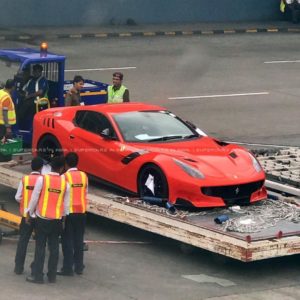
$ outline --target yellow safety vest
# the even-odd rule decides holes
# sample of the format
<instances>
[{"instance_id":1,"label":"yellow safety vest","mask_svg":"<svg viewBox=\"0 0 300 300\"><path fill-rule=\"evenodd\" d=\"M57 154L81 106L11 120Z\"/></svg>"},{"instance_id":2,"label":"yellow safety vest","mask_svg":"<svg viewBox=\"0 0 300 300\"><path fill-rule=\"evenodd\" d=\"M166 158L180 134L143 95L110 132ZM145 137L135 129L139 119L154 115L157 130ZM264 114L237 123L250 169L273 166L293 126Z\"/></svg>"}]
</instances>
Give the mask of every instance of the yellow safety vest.
<instances>
[{"instance_id":1,"label":"yellow safety vest","mask_svg":"<svg viewBox=\"0 0 300 300\"><path fill-rule=\"evenodd\" d=\"M283 14L285 11L285 4L283 0L281 0L280 5L280 10Z\"/></svg>"},{"instance_id":2,"label":"yellow safety vest","mask_svg":"<svg viewBox=\"0 0 300 300\"><path fill-rule=\"evenodd\" d=\"M54 175L45 175L43 185L39 199L38 204L38 211L40 216L49 219L61 219L64 209L63 200L64 202L64 197L66 190L66 181L64 176Z\"/></svg>"},{"instance_id":3,"label":"yellow safety vest","mask_svg":"<svg viewBox=\"0 0 300 300\"><path fill-rule=\"evenodd\" d=\"M87 201L86 196L87 180L87 176L85 173L78 170L73 170L75 171L68 171L65 173L68 184L69 182L70 188L70 213L85 213L86 211Z\"/></svg>"},{"instance_id":4,"label":"yellow safety vest","mask_svg":"<svg viewBox=\"0 0 300 300\"><path fill-rule=\"evenodd\" d=\"M107 103L122 103L123 101L123 97L124 93L127 88L123 85L118 89L116 90L114 90L112 85L108 86L108 99Z\"/></svg>"},{"instance_id":5,"label":"yellow safety vest","mask_svg":"<svg viewBox=\"0 0 300 300\"><path fill-rule=\"evenodd\" d=\"M5 124L3 114L3 110L4 108L7 109L8 113L8 123L9 125L13 125L16 124L16 117L14 104L9 93L2 89L1 91L0 89L0 124ZM8 102L10 104L3 106L4 102Z\"/></svg>"}]
</instances>

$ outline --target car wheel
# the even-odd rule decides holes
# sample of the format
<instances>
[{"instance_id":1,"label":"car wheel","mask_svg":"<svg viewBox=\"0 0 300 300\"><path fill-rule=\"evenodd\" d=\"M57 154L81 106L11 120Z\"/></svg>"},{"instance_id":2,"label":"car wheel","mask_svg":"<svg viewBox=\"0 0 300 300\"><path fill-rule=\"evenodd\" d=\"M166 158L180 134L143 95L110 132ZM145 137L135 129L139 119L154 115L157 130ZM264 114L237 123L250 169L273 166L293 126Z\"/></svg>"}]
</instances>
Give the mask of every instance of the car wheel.
<instances>
[{"instance_id":1,"label":"car wheel","mask_svg":"<svg viewBox=\"0 0 300 300\"><path fill-rule=\"evenodd\" d=\"M37 152L40 157L47 161L50 161L52 157L57 156L59 156L63 154L61 145L60 144L58 140L53 136L48 134L48 135L43 136L39 141L37 145Z\"/></svg>"},{"instance_id":2,"label":"car wheel","mask_svg":"<svg viewBox=\"0 0 300 300\"><path fill-rule=\"evenodd\" d=\"M157 166L153 164L149 164L149 165L144 166L139 173L138 178L138 191L139 197L143 198L144 197L152 197L164 199L168 199L169 194L168 189L168 183L166 177L161 169Z\"/></svg>"}]
</instances>

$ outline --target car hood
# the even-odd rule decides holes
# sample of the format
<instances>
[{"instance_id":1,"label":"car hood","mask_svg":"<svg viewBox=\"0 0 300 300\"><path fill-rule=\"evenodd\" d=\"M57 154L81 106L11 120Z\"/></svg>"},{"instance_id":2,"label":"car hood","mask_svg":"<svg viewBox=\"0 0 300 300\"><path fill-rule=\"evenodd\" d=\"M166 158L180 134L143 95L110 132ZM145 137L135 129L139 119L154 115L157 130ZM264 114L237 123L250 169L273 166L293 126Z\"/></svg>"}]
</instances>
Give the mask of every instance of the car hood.
<instances>
[{"instance_id":1,"label":"car hood","mask_svg":"<svg viewBox=\"0 0 300 300\"><path fill-rule=\"evenodd\" d=\"M248 181L252 178L257 177L258 173L255 169L251 158L247 150L239 146L232 144L221 143L209 137L203 137L198 139L187 141L162 143L153 145L136 143L134 147L153 153L160 155L165 155L173 159L177 159L185 163L198 169L207 177L235 180L239 181L243 180Z\"/></svg>"}]
</instances>

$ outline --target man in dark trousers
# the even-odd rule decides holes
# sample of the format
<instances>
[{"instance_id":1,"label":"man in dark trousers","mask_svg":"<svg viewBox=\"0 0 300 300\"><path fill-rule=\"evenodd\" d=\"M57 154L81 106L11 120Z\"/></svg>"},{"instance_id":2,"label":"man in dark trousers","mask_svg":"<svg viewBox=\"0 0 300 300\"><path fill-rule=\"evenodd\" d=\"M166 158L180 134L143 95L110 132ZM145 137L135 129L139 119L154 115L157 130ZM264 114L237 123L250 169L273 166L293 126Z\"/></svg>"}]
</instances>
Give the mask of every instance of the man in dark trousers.
<instances>
[{"instance_id":1,"label":"man in dark trousers","mask_svg":"<svg viewBox=\"0 0 300 300\"><path fill-rule=\"evenodd\" d=\"M47 274L49 283L53 283L56 282L56 276L59 252L59 236L62 231L62 220L63 216L67 215L69 211L69 186L64 175L60 175L64 168L64 161L63 157L54 157L51 161L51 171L49 174L39 177L34 188L28 210L31 216L36 216L36 241L34 261L34 274L26 278L27 281L34 283L44 283L43 276L43 271L45 256L46 244L48 240L49 246L48 273Z\"/></svg>"},{"instance_id":2,"label":"man in dark trousers","mask_svg":"<svg viewBox=\"0 0 300 300\"><path fill-rule=\"evenodd\" d=\"M41 170L43 166L43 161L41 157L37 157L32 159L31 166L32 171L29 175L25 175L20 182L18 188L17 192L15 196L16 201L20 203L20 214L22 218L20 226L20 233L15 259L15 265L14 272L19 275L23 273L24 268L24 264L27 250L28 243L32 234L34 227L35 219L29 217L29 215L27 211L33 190L37 180L41 175Z\"/></svg>"},{"instance_id":3,"label":"man in dark trousers","mask_svg":"<svg viewBox=\"0 0 300 300\"><path fill-rule=\"evenodd\" d=\"M43 71L43 65L37 64L33 66L33 75L23 87L23 91L25 95L24 99L18 103L17 115L17 119L19 128L26 128L26 124L29 119L31 123L36 112L36 101L42 98L47 97L48 88L48 82L46 78L42 75Z\"/></svg>"},{"instance_id":4,"label":"man in dark trousers","mask_svg":"<svg viewBox=\"0 0 300 300\"><path fill-rule=\"evenodd\" d=\"M63 266L61 270L56 273L59 275L72 276L74 272L80 276L83 272L84 267L83 260L83 246L86 216L88 181L87 175L83 172L77 169L78 161L78 154L71 152L65 156L66 171L65 176L70 188L70 198L69 202L70 204L69 215L66 217L65 226L62 236L62 247L64 259L63 260Z\"/></svg>"}]
</instances>

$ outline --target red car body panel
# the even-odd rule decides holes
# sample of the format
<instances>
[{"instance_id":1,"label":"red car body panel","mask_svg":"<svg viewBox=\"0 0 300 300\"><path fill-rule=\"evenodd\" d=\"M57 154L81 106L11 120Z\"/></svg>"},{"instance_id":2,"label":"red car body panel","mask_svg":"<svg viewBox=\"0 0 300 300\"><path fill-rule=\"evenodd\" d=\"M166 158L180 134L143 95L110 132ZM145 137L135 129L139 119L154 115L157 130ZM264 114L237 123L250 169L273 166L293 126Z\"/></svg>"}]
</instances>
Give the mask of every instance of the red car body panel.
<instances>
[{"instance_id":1,"label":"red car body panel","mask_svg":"<svg viewBox=\"0 0 300 300\"><path fill-rule=\"evenodd\" d=\"M206 136L182 141L174 141L151 143L140 142L136 143L130 142L125 142L119 129L113 118L113 114L135 111L165 111L164 107L139 103L124 103L120 104L106 104L48 109L35 115L33 137L33 151L36 155L39 142L45 136L54 136L59 142L64 153L71 151L77 152L79 156L79 169L132 192L138 193L138 175L142 167L146 164L156 164L166 176L169 189L169 201L174 204L179 199L183 199L198 207L213 207L226 205L222 197L204 194L202 188L237 186L255 182L264 182L265 178L264 170L256 171L248 151L242 147L232 144L223 144L210 137ZM117 135L117 140L109 140L78 127L73 122L76 112L81 110L88 110L98 112L106 116L111 123ZM195 168L199 168L204 175L205 179L194 178L188 174L174 162L175 158ZM263 184L258 190L253 191L250 197L250 202L258 201L266 198L266 190ZM121 161L129 155L136 152L142 153L126 165Z\"/></svg>"}]
</instances>

